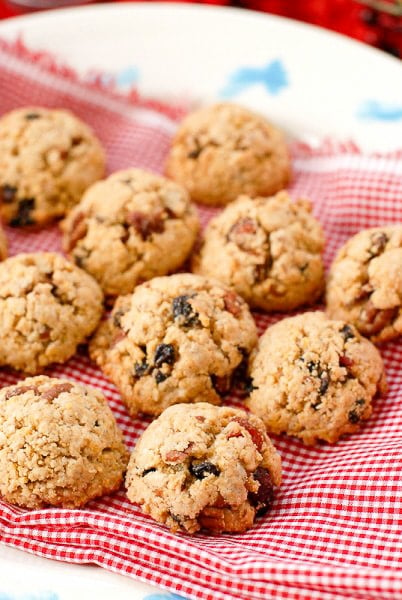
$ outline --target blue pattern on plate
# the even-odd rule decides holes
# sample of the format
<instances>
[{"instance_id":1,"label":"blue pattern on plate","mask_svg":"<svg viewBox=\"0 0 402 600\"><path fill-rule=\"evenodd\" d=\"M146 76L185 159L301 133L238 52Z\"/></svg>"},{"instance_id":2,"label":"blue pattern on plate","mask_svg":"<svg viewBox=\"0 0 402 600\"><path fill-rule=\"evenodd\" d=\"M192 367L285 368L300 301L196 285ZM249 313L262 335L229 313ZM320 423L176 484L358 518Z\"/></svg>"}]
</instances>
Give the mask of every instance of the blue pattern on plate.
<instances>
[{"instance_id":1,"label":"blue pattern on plate","mask_svg":"<svg viewBox=\"0 0 402 600\"><path fill-rule=\"evenodd\" d=\"M395 121L402 120L402 105L392 104L370 99L363 102L359 108L357 115L359 118L364 119L378 121Z\"/></svg>"},{"instance_id":2,"label":"blue pattern on plate","mask_svg":"<svg viewBox=\"0 0 402 600\"><path fill-rule=\"evenodd\" d=\"M138 82L139 74L138 68L134 66L128 66L116 74L116 83L118 87L130 87L134 84Z\"/></svg>"},{"instance_id":3,"label":"blue pattern on plate","mask_svg":"<svg viewBox=\"0 0 402 600\"><path fill-rule=\"evenodd\" d=\"M184 597L170 592L166 592L168 593L158 593L147 595L142 599L144 600L187 600Z\"/></svg>"},{"instance_id":4,"label":"blue pattern on plate","mask_svg":"<svg viewBox=\"0 0 402 600\"><path fill-rule=\"evenodd\" d=\"M285 88L289 86L289 81L287 73L283 63L280 59L276 59L269 62L265 65L261 67L255 67L247 66L236 69L230 76L227 84L220 94L224 98L229 98L238 94L248 88L255 85L261 85L272 95L277 95Z\"/></svg>"},{"instance_id":5,"label":"blue pattern on plate","mask_svg":"<svg viewBox=\"0 0 402 600\"><path fill-rule=\"evenodd\" d=\"M59 600L59 597L57 593L50 591L43 591L31 593L16 594L12 593L5 593L0 591L0 600Z\"/></svg>"}]
</instances>

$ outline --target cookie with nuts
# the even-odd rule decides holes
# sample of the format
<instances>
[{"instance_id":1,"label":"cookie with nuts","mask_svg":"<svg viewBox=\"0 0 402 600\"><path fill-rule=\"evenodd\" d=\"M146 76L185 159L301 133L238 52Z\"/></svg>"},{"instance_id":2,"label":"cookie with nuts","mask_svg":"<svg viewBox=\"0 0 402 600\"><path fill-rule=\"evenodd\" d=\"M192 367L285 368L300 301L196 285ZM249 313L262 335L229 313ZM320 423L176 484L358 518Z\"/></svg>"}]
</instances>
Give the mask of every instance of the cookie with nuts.
<instances>
[{"instance_id":1,"label":"cookie with nuts","mask_svg":"<svg viewBox=\"0 0 402 600\"><path fill-rule=\"evenodd\" d=\"M233 380L245 374L248 355L257 342L256 326L246 303L232 290L215 281L192 274L178 274L154 279L137 287L132 295L121 297L117 300L109 319L101 324L90 345L90 355L119 389L131 415L139 413L158 415L171 404L204 401L218 404L230 388Z\"/></svg>"},{"instance_id":2,"label":"cookie with nuts","mask_svg":"<svg viewBox=\"0 0 402 600\"><path fill-rule=\"evenodd\" d=\"M181 404L166 409L146 430L138 442L130 458L126 479L127 493L130 500L140 505L144 512L159 522L168 525L172 531L194 533L202 529L213 533L232 532L242 532L252 527L256 517L268 511L273 503L276 488L281 482L281 462L280 457L267 435L263 424L260 419L241 410L228 407L217 407L207 403L198 402L190 406Z\"/></svg>"}]
</instances>

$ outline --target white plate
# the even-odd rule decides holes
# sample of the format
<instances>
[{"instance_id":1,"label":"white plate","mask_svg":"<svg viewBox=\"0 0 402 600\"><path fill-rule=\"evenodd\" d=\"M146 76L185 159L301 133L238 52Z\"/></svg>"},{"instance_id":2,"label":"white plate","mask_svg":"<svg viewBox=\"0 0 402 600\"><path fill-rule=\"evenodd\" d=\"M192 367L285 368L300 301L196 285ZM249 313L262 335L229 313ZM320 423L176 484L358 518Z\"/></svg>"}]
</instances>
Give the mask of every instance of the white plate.
<instances>
[{"instance_id":1,"label":"white plate","mask_svg":"<svg viewBox=\"0 0 402 600\"><path fill-rule=\"evenodd\" d=\"M0 36L11 39L20 33L29 47L48 50L83 74L94 69L111 74L123 89L135 84L142 93L164 98L185 96L196 101L207 101L222 98L234 100L258 110L280 124L292 135L315 144L324 136L355 140L362 148L372 150L391 150L402 146L402 63L370 48L333 33L284 19L235 9L188 5L155 4L103 5L40 13L0 23ZM116 595L121 600L158 600L178 597L96 568L55 563L10 548L0 547L0 600L67 600L86 597L102 600Z\"/></svg>"}]
</instances>

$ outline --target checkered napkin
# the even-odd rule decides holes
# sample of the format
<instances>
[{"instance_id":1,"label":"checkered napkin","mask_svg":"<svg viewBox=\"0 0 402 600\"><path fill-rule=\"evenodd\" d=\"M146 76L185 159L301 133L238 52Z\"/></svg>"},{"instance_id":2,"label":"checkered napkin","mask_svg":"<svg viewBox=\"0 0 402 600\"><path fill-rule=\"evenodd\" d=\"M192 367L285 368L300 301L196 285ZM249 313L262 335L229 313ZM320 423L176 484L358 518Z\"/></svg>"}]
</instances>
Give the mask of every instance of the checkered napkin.
<instances>
[{"instance_id":1,"label":"checkered napkin","mask_svg":"<svg viewBox=\"0 0 402 600\"><path fill-rule=\"evenodd\" d=\"M77 563L94 563L118 573L148 582L190 598L205 599L391 599L402 598L402 508L401 504L402 442L402 350L400 341L387 344L382 350L390 385L387 397L376 402L373 415L361 431L336 444L309 448L295 440L273 437L283 461L283 481L272 510L258 521L252 530L240 535L175 535L151 520L127 500L124 491L96 500L81 510L46 509L28 512L1 502L0 507L0 541L48 558ZM81 83L71 70L57 66L48 55L27 52L19 42L12 47L0 42L0 113L25 104L70 108L94 128L108 151L109 171L134 166L161 171L171 137L182 109L139 98L135 93L124 99L111 89L102 90L96 77ZM330 262L337 248L350 236L365 227L402 222L402 155L364 156L350 143L340 147L329 143L316 151L297 143L293 147L294 180L290 192L312 198L315 214L324 226L327 235L326 264ZM83 353L49 371L52 375L66 376L103 390L131 449L148 422L130 419L115 389ZM60 237L56 227L36 233L7 229L11 255L23 251L60 250ZM17 375L1 368L0 385L15 383ZM256 316L260 332L279 317ZM204 224L214 210L199 208Z\"/></svg>"}]
</instances>

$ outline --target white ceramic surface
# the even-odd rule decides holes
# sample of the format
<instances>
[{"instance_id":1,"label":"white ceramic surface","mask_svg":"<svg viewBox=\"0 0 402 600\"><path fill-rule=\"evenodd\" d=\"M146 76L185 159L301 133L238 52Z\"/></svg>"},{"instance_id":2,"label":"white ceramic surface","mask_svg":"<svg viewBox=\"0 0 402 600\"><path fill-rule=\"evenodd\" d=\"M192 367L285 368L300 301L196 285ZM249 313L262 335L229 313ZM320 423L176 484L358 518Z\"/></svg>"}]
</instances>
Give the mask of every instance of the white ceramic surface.
<instances>
[{"instance_id":1,"label":"white ceramic surface","mask_svg":"<svg viewBox=\"0 0 402 600\"><path fill-rule=\"evenodd\" d=\"M315 144L324 136L334 136L340 139L354 139L363 149L386 150L402 147L402 62L339 35L284 19L241 10L201 6L138 3L90 6L35 14L0 23L0 37L12 39L21 34L28 47L48 50L83 74L94 69L114 77L122 90L136 84L140 92L165 99L183 96L195 101L208 101L225 98L245 104L266 114L281 125L292 135ZM68 600L87 597L101 600L112 597L147 600L172 599L176 596L94 567L69 565L49 561L0 545L0 600Z\"/></svg>"}]
</instances>

